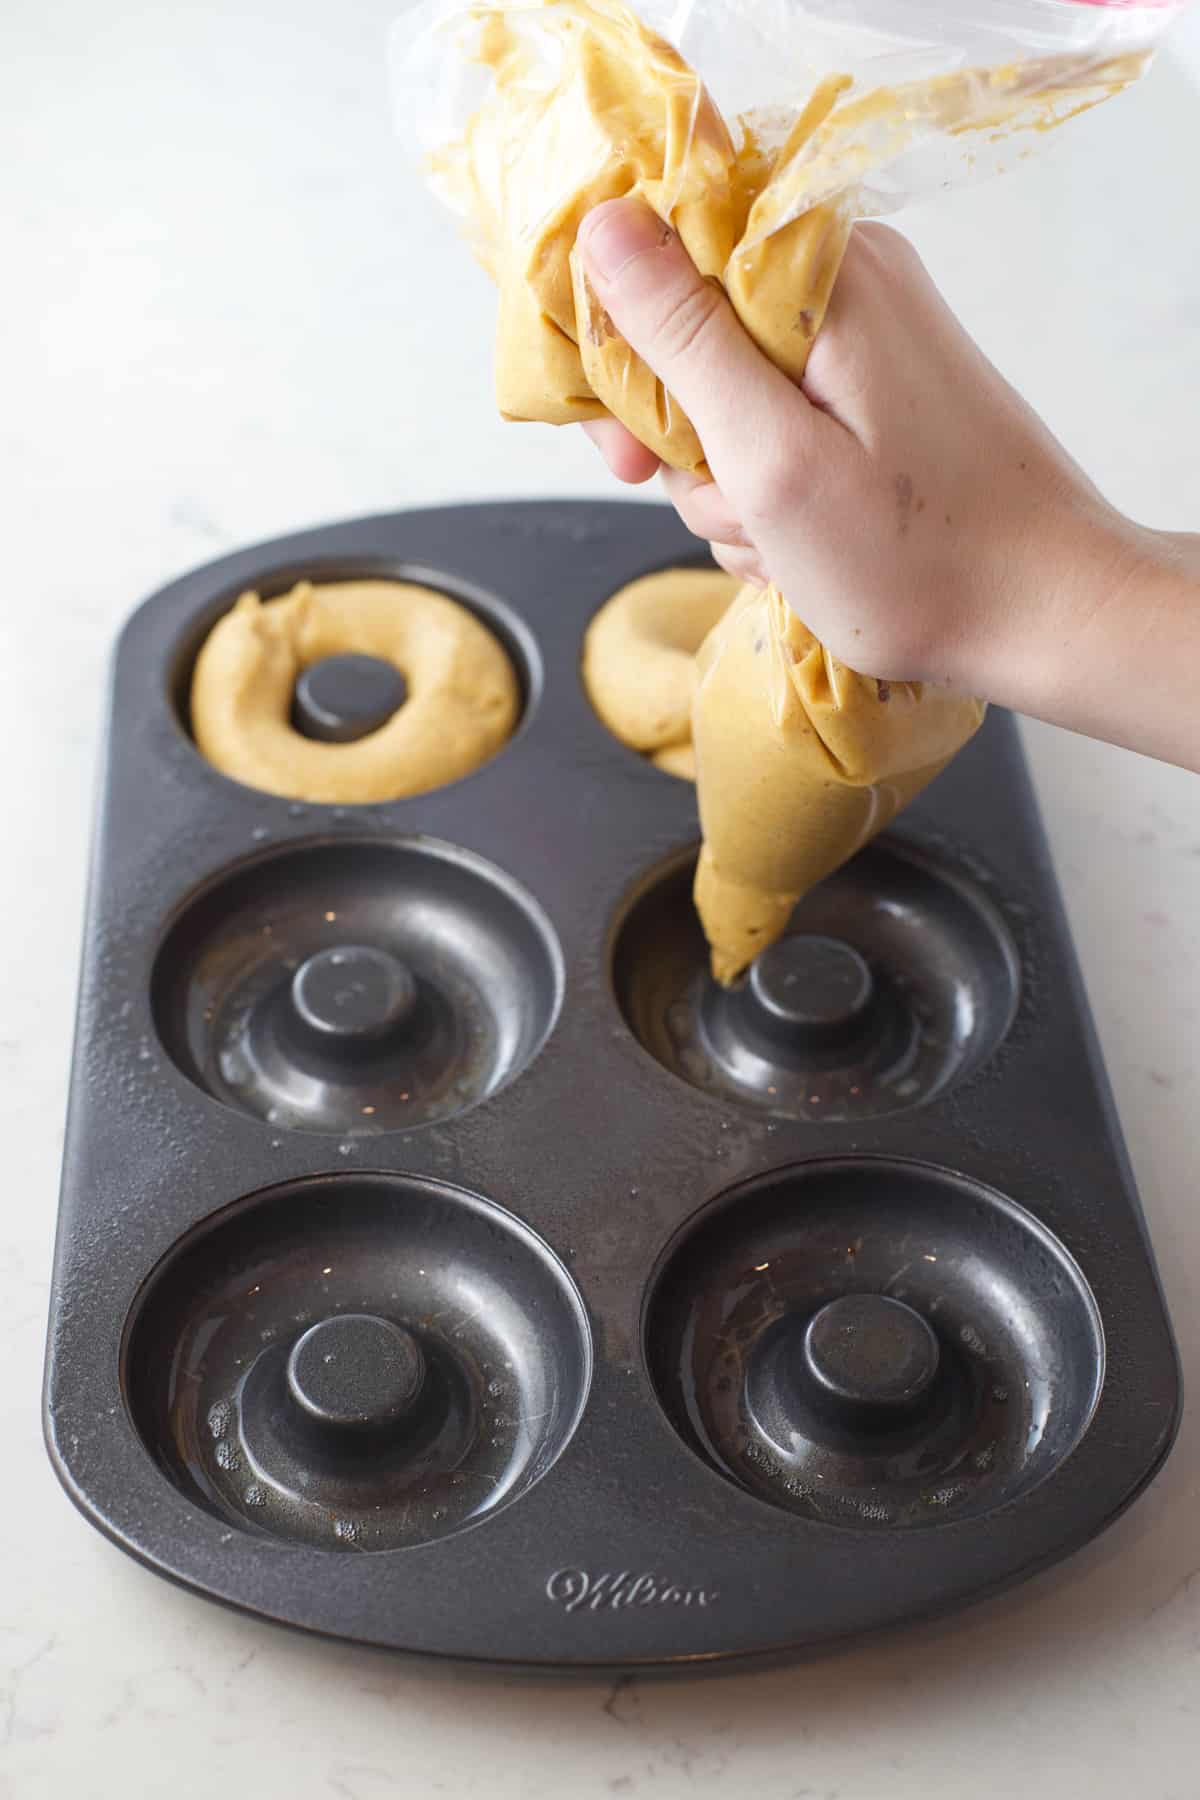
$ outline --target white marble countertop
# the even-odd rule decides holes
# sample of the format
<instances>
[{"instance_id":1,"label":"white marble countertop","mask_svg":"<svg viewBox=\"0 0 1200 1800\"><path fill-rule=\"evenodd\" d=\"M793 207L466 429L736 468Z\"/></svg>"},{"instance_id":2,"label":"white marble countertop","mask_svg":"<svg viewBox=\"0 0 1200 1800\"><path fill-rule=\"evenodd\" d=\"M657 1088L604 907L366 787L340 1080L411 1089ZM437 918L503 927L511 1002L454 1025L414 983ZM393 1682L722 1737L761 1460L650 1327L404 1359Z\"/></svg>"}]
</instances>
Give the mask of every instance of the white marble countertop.
<instances>
[{"instance_id":1,"label":"white marble countertop","mask_svg":"<svg viewBox=\"0 0 1200 1800\"><path fill-rule=\"evenodd\" d=\"M0 747L10 878L1 889L0 1104L7 1155L0 1251L0 1797L106 1799L117 1791L195 1800L230 1791L295 1800L379 1800L397 1794L511 1797L749 1793L766 1800L989 1800L1017 1792L1191 1800L1200 1729L1200 1425L1189 1411L1176 1452L1152 1491L1096 1546L1031 1584L952 1620L783 1672L685 1684L565 1685L464 1679L290 1634L220 1610L153 1578L87 1529L58 1489L40 1444L38 1396L89 823L106 660L120 618L163 579L228 547L330 518L455 497L606 492L599 463L578 435L499 425L489 405L490 295L390 137L381 52L392 0L165 0L154 8L122 0L8 0L0 25L0 464L6 592L0 610ZM1162 59L1143 89L1071 128L1044 166L912 214L911 229L972 328L1117 501L1151 524L1200 526L1200 239L1194 205L1200 105L1180 57ZM1039 728L1027 740L1190 1380L1200 1380L1200 785L1182 773Z\"/></svg>"}]
</instances>

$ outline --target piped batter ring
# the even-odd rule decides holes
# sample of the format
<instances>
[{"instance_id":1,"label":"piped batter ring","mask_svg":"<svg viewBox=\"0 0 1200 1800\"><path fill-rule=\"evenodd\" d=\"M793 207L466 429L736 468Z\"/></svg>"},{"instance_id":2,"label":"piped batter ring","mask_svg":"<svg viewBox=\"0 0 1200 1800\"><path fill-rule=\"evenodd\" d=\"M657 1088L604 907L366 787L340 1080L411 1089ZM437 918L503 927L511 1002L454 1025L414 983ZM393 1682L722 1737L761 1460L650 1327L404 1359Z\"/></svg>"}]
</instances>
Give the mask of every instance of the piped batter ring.
<instances>
[{"instance_id":1,"label":"piped batter ring","mask_svg":"<svg viewBox=\"0 0 1200 1800\"><path fill-rule=\"evenodd\" d=\"M442 786L472 772L500 749L514 730L522 704L516 672L503 646L467 607L426 587L396 581L360 580L316 585L302 581L286 596L263 603L256 592L246 592L210 632L197 657L191 684L191 720L197 746L223 774L252 787L302 801L353 804L393 800Z\"/></svg>"}]
</instances>

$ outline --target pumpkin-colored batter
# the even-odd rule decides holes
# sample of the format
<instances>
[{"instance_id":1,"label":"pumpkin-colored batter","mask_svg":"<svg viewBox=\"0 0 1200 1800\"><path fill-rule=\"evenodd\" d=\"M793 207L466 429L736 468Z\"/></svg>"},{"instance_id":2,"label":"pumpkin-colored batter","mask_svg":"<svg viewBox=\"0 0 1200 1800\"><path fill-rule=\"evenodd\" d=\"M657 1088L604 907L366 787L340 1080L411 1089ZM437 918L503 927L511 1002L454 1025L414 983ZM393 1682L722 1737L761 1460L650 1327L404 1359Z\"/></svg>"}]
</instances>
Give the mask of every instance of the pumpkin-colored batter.
<instances>
[{"instance_id":1,"label":"pumpkin-colored batter","mask_svg":"<svg viewBox=\"0 0 1200 1800\"><path fill-rule=\"evenodd\" d=\"M431 589L389 580L363 580L324 584L300 583L285 597L264 602L253 592L244 593L208 636L197 659L191 689L192 725L198 748L213 765L234 779L269 793L312 802L356 804L387 801L419 793L459 779L493 756L510 736L520 713L520 696L515 670L500 643L468 609ZM299 733L290 722L295 679L310 665L343 652L364 654L390 661L405 677L408 699L382 727L351 743L321 743Z\"/></svg>"},{"instance_id":2,"label":"pumpkin-colored batter","mask_svg":"<svg viewBox=\"0 0 1200 1800\"><path fill-rule=\"evenodd\" d=\"M706 472L702 447L689 419L616 330L587 281L574 242L589 209L608 199L639 194L677 234L703 276L721 283L747 332L779 367L798 382L827 307L863 189L898 156L937 135L1051 125L1103 99L1139 75L1146 57L1056 56L856 93L844 75L821 81L787 132L770 138L767 120L738 120L732 134L691 66L617 0L497 0L472 8L474 56L493 74L491 91L460 139L431 159L435 180L473 229L478 254L501 288L495 379L500 409L509 418L563 423L612 414L671 467ZM802 892L853 854L929 781L979 726L982 706L912 684L882 685L835 662L772 590L744 596L703 650L694 711L694 744L705 844L695 892L719 980L729 982L780 933Z\"/></svg>"},{"instance_id":3,"label":"pumpkin-colored batter","mask_svg":"<svg viewBox=\"0 0 1200 1800\"><path fill-rule=\"evenodd\" d=\"M728 609L741 585L735 578L717 569L671 568L639 579L617 591L595 616L585 636L582 669L585 688L598 715L611 732L626 745L650 757L659 768L688 780L696 778L692 747L692 711L697 675L696 653L714 625Z\"/></svg>"},{"instance_id":4,"label":"pumpkin-colored batter","mask_svg":"<svg viewBox=\"0 0 1200 1800\"><path fill-rule=\"evenodd\" d=\"M715 977L731 982L763 948L782 934L798 898L864 845L926 786L983 721L983 704L914 683L887 683L858 675L836 659L801 624L777 590L746 587L711 633L699 654L694 743L704 844L696 877L696 903L710 943Z\"/></svg>"}]
</instances>

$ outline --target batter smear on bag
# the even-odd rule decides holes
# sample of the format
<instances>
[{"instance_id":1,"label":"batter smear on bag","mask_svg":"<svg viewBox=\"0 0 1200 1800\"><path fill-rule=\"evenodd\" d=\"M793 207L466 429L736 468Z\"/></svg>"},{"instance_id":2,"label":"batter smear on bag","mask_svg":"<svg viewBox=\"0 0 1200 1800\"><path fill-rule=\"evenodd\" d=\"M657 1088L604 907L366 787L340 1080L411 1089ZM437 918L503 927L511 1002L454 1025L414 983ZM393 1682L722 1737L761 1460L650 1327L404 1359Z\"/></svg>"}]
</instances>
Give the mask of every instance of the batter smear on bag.
<instances>
[{"instance_id":1,"label":"batter smear on bag","mask_svg":"<svg viewBox=\"0 0 1200 1800\"><path fill-rule=\"evenodd\" d=\"M400 87L428 85L430 48L459 76L472 72L486 91L458 136L441 137L427 163L436 188L461 216L500 293L495 362L497 402L505 418L566 423L614 415L667 465L707 475L703 449L688 418L619 333L591 290L574 246L581 219L600 202L638 194L676 234L703 276L721 283L748 334L777 366L798 383L824 317L854 219L895 203L889 177L905 158L956 139L981 144L1023 127L1042 130L1104 99L1140 75L1149 57L1132 16L1063 28L1063 51L1047 55L1048 29L1029 34L1032 53L967 67L954 51L944 72L866 88L836 69L811 84L806 97L725 120L685 57L615 0L504 0L476 7L435 0L419 9L400 61ZM880 682L837 661L802 624L803 595L745 589L699 650L692 731L704 842L694 892L718 981L729 984L783 931L801 895L861 848L928 784L981 725L983 704L920 683Z\"/></svg>"}]
</instances>

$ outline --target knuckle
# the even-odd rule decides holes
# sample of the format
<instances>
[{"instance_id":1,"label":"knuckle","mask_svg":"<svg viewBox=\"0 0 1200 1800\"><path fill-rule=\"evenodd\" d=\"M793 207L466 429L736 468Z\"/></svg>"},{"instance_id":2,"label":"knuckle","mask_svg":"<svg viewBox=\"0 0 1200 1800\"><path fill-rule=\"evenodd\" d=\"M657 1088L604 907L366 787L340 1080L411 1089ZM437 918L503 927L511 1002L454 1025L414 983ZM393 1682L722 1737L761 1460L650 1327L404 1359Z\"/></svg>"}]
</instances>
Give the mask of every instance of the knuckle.
<instances>
[{"instance_id":1,"label":"knuckle","mask_svg":"<svg viewBox=\"0 0 1200 1800\"><path fill-rule=\"evenodd\" d=\"M852 236L852 242L868 245L883 254L903 254L912 250L909 240L894 227L880 220L863 220L856 223Z\"/></svg>"},{"instance_id":2,"label":"knuckle","mask_svg":"<svg viewBox=\"0 0 1200 1800\"><path fill-rule=\"evenodd\" d=\"M817 405L830 405L841 411L857 405L869 393L873 345L852 329L844 316L832 318L814 344L805 377L805 391Z\"/></svg>"},{"instance_id":3,"label":"knuckle","mask_svg":"<svg viewBox=\"0 0 1200 1800\"><path fill-rule=\"evenodd\" d=\"M699 283L674 294L660 313L655 325L654 337L661 355L673 365L692 357L713 337L720 320L723 303L721 296L707 283Z\"/></svg>"},{"instance_id":4,"label":"knuckle","mask_svg":"<svg viewBox=\"0 0 1200 1800\"><path fill-rule=\"evenodd\" d=\"M710 530L706 528L705 522L698 517L694 509L686 503L677 501L674 506L682 522L690 534L699 539L708 541L711 535Z\"/></svg>"},{"instance_id":5,"label":"knuckle","mask_svg":"<svg viewBox=\"0 0 1200 1800\"><path fill-rule=\"evenodd\" d=\"M766 585L766 575L760 560L754 552L717 541L710 541L710 551L715 562L728 573L743 581L756 581Z\"/></svg>"},{"instance_id":6,"label":"knuckle","mask_svg":"<svg viewBox=\"0 0 1200 1800\"><path fill-rule=\"evenodd\" d=\"M885 267L915 269L924 267L919 253L909 238L891 225L875 220L857 223L851 236L851 248L857 243L860 248L869 252Z\"/></svg>"},{"instance_id":7,"label":"knuckle","mask_svg":"<svg viewBox=\"0 0 1200 1800\"><path fill-rule=\"evenodd\" d=\"M741 521L714 483L709 483L695 492L690 498L690 517L698 534L710 540L714 539L730 545L748 547L748 540Z\"/></svg>"},{"instance_id":8,"label":"knuckle","mask_svg":"<svg viewBox=\"0 0 1200 1800\"><path fill-rule=\"evenodd\" d=\"M679 509L690 503L697 490L707 485L703 478L691 471L664 465L661 478L663 487L670 501Z\"/></svg>"},{"instance_id":9,"label":"knuckle","mask_svg":"<svg viewBox=\"0 0 1200 1800\"><path fill-rule=\"evenodd\" d=\"M798 507L803 489L802 471L795 451L782 447L761 457L750 474L743 508L747 527L752 538L790 516Z\"/></svg>"}]
</instances>

